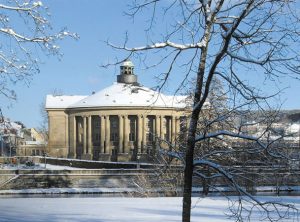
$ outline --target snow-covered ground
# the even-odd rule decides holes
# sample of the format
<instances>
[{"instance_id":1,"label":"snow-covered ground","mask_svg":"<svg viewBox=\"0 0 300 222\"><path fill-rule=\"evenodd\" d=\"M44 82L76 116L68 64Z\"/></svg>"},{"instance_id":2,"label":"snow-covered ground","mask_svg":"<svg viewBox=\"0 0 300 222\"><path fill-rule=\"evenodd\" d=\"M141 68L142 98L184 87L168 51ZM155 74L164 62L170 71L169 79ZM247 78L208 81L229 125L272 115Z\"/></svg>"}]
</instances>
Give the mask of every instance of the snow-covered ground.
<instances>
[{"instance_id":1,"label":"snow-covered ground","mask_svg":"<svg viewBox=\"0 0 300 222\"><path fill-rule=\"evenodd\" d=\"M182 198L175 197L173 198L130 198L126 197L114 198L106 198L102 197L96 198L79 198L0 198L0 221L77 221L121 222L119 221L130 222L150 222L171 221L169 222L181 221L181 216ZM229 217L228 203L227 199L220 197L209 197L205 198L193 198L192 221L218 222L233 221L235 220ZM299 197L258 197L264 200L280 200L286 203L295 203L297 207L300 207L300 202ZM266 215L255 208L250 221L259 221ZM282 221L296 221L287 218Z\"/></svg>"},{"instance_id":2,"label":"snow-covered ground","mask_svg":"<svg viewBox=\"0 0 300 222\"><path fill-rule=\"evenodd\" d=\"M49 170L81 170L85 168L80 168L65 166L54 165L50 164L46 164L46 168L45 168L45 164L41 163L37 163L33 166L27 166L24 164L2 164L0 165L0 169L7 169L11 170L22 169L28 169L41 170L45 169Z\"/></svg>"}]
</instances>

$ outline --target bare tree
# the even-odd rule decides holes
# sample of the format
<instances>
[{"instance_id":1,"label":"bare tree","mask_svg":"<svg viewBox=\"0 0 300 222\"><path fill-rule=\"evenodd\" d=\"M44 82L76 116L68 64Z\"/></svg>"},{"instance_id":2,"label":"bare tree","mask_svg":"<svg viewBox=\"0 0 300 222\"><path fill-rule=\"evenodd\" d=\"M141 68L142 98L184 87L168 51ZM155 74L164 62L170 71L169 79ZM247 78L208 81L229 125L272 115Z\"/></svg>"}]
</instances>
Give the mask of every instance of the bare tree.
<instances>
[{"instance_id":1,"label":"bare tree","mask_svg":"<svg viewBox=\"0 0 300 222\"><path fill-rule=\"evenodd\" d=\"M40 62L38 53L41 52L47 55L60 55L58 42L68 36L73 38L77 38L76 34L71 33L65 28L57 32L54 31L49 21L50 14L47 7L45 7L41 1L30 1L7 0L0 2L0 34L1 38L0 43L0 94L12 99L16 99L16 94L13 88L13 85L20 81L27 83L31 80L32 75L39 72L39 64Z\"/></svg>"},{"instance_id":2,"label":"bare tree","mask_svg":"<svg viewBox=\"0 0 300 222\"><path fill-rule=\"evenodd\" d=\"M249 110L255 110L261 113L272 109L270 102L281 90L266 93L251 76L256 74L259 80L265 84L281 80L287 77L298 79L299 71L299 37L300 25L297 10L297 2L290 0L227 0L201 0L197 1L179 0L165 1L161 0L146 0L142 1L135 1L127 14L133 18L137 18L142 11L151 10L152 14L146 31L148 35L148 42L142 47L130 47L127 43L127 37L123 45L117 45L107 42L111 47L129 52L127 57L138 57L143 65L147 68L166 69L157 77L160 81L159 90L163 88L170 79L172 75L176 75L182 81L178 88L184 86L192 78L196 79L193 91L193 104L191 108L190 122L184 155L184 186L182 220L190 222L192 184L194 175L204 178L224 177L241 196L246 195L257 205L269 212L268 207L271 203L261 203L246 191L233 176L233 172L217 161L216 156L228 156L237 153L261 154L265 159L270 158L287 159L280 147L272 146L279 137L268 136L270 132L274 116L272 111L264 118L253 123L245 121L235 124L235 116L240 115L245 117ZM199 132L199 115L205 111L205 104L208 100L210 93L214 76L217 76L224 85L226 96L226 105L221 113L215 113L212 120L207 120ZM197 144L201 146L211 140L223 140L230 137L230 141L249 141L255 144L248 149L241 147L239 149L233 150L228 143L224 142L222 149L214 150L195 155L195 148ZM257 124L261 121L265 123L266 129L259 135L250 135L243 130L249 126ZM167 27L164 33L160 27L156 28L157 21ZM212 175L205 175L203 167L212 169ZM182 160L182 153L168 153ZM225 123L226 127L221 129L212 126ZM160 32L159 37L150 37L155 32ZM241 220L241 212L235 215ZM240 204L240 210L245 209ZM267 219L271 219L269 213Z\"/></svg>"}]
</instances>

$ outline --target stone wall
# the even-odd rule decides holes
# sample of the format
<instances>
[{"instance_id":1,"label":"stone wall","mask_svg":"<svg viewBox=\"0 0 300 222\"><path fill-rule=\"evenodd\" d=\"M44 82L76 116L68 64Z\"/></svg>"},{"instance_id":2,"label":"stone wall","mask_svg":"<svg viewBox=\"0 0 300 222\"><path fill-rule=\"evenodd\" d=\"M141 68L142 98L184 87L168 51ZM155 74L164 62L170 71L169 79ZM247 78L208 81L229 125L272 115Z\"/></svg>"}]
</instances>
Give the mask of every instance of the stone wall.
<instances>
[{"instance_id":1,"label":"stone wall","mask_svg":"<svg viewBox=\"0 0 300 222\"><path fill-rule=\"evenodd\" d=\"M46 160L47 163L55 165L67 166L79 168L94 169L123 169L121 168L127 169L148 168L152 168L157 165L144 163L130 162L119 162L99 161L90 161L73 159L55 158L47 157ZM44 163L44 158L42 157L38 160L43 163Z\"/></svg>"},{"instance_id":2,"label":"stone wall","mask_svg":"<svg viewBox=\"0 0 300 222\"><path fill-rule=\"evenodd\" d=\"M0 170L0 189L3 190L14 189L18 190L23 189L50 188L132 188L136 187L134 182L140 175L145 174L150 175L152 174L151 170L122 170L73 170L72 171L66 170Z\"/></svg>"}]
</instances>

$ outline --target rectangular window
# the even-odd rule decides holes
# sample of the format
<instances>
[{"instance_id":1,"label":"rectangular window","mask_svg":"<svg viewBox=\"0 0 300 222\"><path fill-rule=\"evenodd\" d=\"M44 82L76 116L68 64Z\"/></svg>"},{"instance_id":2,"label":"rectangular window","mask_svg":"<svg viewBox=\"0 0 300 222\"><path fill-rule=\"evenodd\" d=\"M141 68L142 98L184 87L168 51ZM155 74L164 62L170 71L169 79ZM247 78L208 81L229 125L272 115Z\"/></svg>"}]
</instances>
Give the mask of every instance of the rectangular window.
<instances>
[{"instance_id":1,"label":"rectangular window","mask_svg":"<svg viewBox=\"0 0 300 222\"><path fill-rule=\"evenodd\" d=\"M148 116L147 119L147 132L146 137L147 135L147 141L151 142L154 141L154 121L155 117L153 116Z\"/></svg>"},{"instance_id":2,"label":"rectangular window","mask_svg":"<svg viewBox=\"0 0 300 222\"><path fill-rule=\"evenodd\" d=\"M135 116L129 116L130 125L129 140L130 141L136 141L136 134L137 126L136 128L137 121L137 117Z\"/></svg>"},{"instance_id":3,"label":"rectangular window","mask_svg":"<svg viewBox=\"0 0 300 222\"><path fill-rule=\"evenodd\" d=\"M167 116L169 117L165 117L165 139L166 141L170 141L171 134L170 130L171 132L171 126L170 128L171 124L171 117Z\"/></svg>"},{"instance_id":4,"label":"rectangular window","mask_svg":"<svg viewBox=\"0 0 300 222\"><path fill-rule=\"evenodd\" d=\"M100 128L100 120L97 120L95 123L95 128Z\"/></svg>"},{"instance_id":5,"label":"rectangular window","mask_svg":"<svg viewBox=\"0 0 300 222\"><path fill-rule=\"evenodd\" d=\"M100 141L100 133L95 133L94 138L95 141L98 142Z\"/></svg>"},{"instance_id":6,"label":"rectangular window","mask_svg":"<svg viewBox=\"0 0 300 222\"><path fill-rule=\"evenodd\" d=\"M146 134L147 140L149 142L153 142L154 141L153 138L153 134L149 133Z\"/></svg>"},{"instance_id":7,"label":"rectangular window","mask_svg":"<svg viewBox=\"0 0 300 222\"><path fill-rule=\"evenodd\" d=\"M182 132L186 131L187 125L187 118L183 116L181 116L180 119L180 131Z\"/></svg>"},{"instance_id":8,"label":"rectangular window","mask_svg":"<svg viewBox=\"0 0 300 222\"><path fill-rule=\"evenodd\" d=\"M129 141L135 141L135 133L129 133Z\"/></svg>"},{"instance_id":9,"label":"rectangular window","mask_svg":"<svg viewBox=\"0 0 300 222\"><path fill-rule=\"evenodd\" d=\"M115 142L117 142L119 137L119 121L118 116L110 116L110 141Z\"/></svg>"},{"instance_id":10,"label":"rectangular window","mask_svg":"<svg viewBox=\"0 0 300 222\"><path fill-rule=\"evenodd\" d=\"M116 141L114 142L118 141L118 133L114 132L112 132L110 136L110 141Z\"/></svg>"}]
</instances>

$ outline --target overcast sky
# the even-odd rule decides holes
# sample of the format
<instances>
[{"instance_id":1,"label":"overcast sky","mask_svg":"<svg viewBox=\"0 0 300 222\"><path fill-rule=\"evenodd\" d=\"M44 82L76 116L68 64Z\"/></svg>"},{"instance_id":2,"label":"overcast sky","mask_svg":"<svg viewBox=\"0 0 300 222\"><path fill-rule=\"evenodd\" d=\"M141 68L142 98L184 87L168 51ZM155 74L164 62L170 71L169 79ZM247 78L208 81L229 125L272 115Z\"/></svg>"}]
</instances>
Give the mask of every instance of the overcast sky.
<instances>
[{"instance_id":1,"label":"overcast sky","mask_svg":"<svg viewBox=\"0 0 300 222\"><path fill-rule=\"evenodd\" d=\"M48 6L51 13L51 22L54 29L58 30L66 26L70 31L78 33L80 39L76 41L75 40L67 39L60 44L61 51L64 55L60 62L57 58L40 56L44 63L40 67L41 73L33 77L29 86L22 84L17 84L15 87L18 98L17 102L10 102L0 96L0 103L4 115L12 119L21 121L28 127L35 127L39 126L41 120L40 107L47 94L51 94L55 89L69 95L89 95L94 91L98 91L111 84L115 81L119 70L114 68L106 69L101 68L100 65L108 61L113 60L116 56L120 56L120 52L109 47L103 42L108 39L112 42L121 43L125 36L126 31L128 31L131 46L141 46L145 39L145 19L148 12L133 21L124 15L124 11L128 8L125 0L111 0L107 1L91 0L87 1L71 0L50 0L44 1L44 5ZM281 100L285 101L283 105L283 109L300 109L300 102L299 98L300 82L290 80L282 83L281 87L289 87L281 96ZM141 84L151 87L157 85L153 78L153 74L140 69L137 64L136 71ZM160 25L163 30L163 21ZM169 86L172 92L172 83ZM136 65L138 61L133 61ZM172 81L176 80L176 76Z\"/></svg>"}]
</instances>

